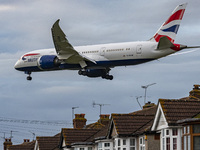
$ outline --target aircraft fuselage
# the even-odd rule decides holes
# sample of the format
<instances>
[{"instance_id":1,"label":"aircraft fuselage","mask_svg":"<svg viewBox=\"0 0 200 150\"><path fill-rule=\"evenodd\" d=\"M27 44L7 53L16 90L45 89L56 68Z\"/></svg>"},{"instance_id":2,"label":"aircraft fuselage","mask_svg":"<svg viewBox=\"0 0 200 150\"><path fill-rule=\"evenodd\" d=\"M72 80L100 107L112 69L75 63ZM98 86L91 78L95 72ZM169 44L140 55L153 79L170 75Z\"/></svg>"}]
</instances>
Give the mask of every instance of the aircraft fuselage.
<instances>
[{"instance_id":1,"label":"aircraft fuselage","mask_svg":"<svg viewBox=\"0 0 200 150\"><path fill-rule=\"evenodd\" d=\"M118 66L122 66L135 65L143 63L157 59L166 56L175 52L177 52L171 49L160 50L156 50L158 42L144 41L142 42L132 42L120 43L102 44L98 45L80 46L74 47L78 52L87 57L91 59L96 61L96 64L95 64L91 62L86 62L87 66L87 68L96 68L100 69L105 67L112 68ZM28 71L32 72L41 71L60 70L64 69L77 70L81 69L80 65L76 63L64 61L58 66L50 69L44 69L40 67L39 62L40 57L45 56L51 56L51 55L55 56L59 58L60 61L63 58L59 56L54 48L50 49L45 49L32 51L25 54L16 62L15 67L17 70L24 71Z\"/></svg>"}]
</instances>

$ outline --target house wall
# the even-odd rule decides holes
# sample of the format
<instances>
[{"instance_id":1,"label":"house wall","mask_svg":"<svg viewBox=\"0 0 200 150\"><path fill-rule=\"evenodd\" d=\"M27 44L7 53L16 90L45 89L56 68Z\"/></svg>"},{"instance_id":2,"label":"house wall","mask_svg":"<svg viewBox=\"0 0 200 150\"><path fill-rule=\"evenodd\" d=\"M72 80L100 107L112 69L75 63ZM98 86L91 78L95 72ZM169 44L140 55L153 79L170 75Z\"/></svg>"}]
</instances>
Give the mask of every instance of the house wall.
<instances>
[{"instance_id":1,"label":"house wall","mask_svg":"<svg viewBox=\"0 0 200 150\"><path fill-rule=\"evenodd\" d=\"M160 134L155 134L151 135L147 135L147 139L145 141L145 149L148 150L160 150Z\"/></svg>"},{"instance_id":2,"label":"house wall","mask_svg":"<svg viewBox=\"0 0 200 150\"><path fill-rule=\"evenodd\" d=\"M117 135L116 129L117 128L113 127L111 135L112 137L116 137Z\"/></svg>"},{"instance_id":3,"label":"house wall","mask_svg":"<svg viewBox=\"0 0 200 150\"><path fill-rule=\"evenodd\" d=\"M129 137L125 138L126 137L122 138L114 138L113 141L114 139L113 143L114 141L113 145L113 149L116 150L120 150L118 149L123 150L129 150L133 149L138 150L137 147L137 141L135 137Z\"/></svg>"}]
</instances>

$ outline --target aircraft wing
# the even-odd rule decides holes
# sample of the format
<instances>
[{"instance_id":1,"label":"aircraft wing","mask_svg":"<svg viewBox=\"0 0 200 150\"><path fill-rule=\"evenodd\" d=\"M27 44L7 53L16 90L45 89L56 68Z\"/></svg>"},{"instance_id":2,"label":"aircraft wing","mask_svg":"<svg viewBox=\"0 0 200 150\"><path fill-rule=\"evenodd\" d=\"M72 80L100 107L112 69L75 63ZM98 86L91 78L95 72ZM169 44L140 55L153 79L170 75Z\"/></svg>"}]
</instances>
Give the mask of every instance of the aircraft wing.
<instances>
[{"instance_id":1,"label":"aircraft wing","mask_svg":"<svg viewBox=\"0 0 200 150\"><path fill-rule=\"evenodd\" d=\"M64 60L66 63L77 64L79 63L83 69L85 67L88 65L84 62L86 61L89 61L95 63L95 64L97 63L93 60L81 54L73 48L73 47L69 42L66 37L66 36L62 30L59 25L59 20L60 22L59 18L53 25L51 29L52 32L52 36L55 48L58 55L60 59Z\"/></svg>"}]
</instances>

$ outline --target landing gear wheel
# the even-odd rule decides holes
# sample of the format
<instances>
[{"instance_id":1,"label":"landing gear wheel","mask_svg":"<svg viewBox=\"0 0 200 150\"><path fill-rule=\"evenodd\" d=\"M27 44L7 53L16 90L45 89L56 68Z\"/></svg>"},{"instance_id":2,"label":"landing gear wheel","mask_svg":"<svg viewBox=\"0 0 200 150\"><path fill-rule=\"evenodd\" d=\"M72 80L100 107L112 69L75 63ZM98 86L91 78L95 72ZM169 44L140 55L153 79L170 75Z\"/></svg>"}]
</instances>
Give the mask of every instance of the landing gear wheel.
<instances>
[{"instance_id":1,"label":"landing gear wheel","mask_svg":"<svg viewBox=\"0 0 200 150\"><path fill-rule=\"evenodd\" d=\"M31 75L30 77L29 75L27 78L28 81L31 81L32 79Z\"/></svg>"},{"instance_id":2,"label":"landing gear wheel","mask_svg":"<svg viewBox=\"0 0 200 150\"><path fill-rule=\"evenodd\" d=\"M106 75L106 79L113 80L113 76L111 75Z\"/></svg>"}]
</instances>

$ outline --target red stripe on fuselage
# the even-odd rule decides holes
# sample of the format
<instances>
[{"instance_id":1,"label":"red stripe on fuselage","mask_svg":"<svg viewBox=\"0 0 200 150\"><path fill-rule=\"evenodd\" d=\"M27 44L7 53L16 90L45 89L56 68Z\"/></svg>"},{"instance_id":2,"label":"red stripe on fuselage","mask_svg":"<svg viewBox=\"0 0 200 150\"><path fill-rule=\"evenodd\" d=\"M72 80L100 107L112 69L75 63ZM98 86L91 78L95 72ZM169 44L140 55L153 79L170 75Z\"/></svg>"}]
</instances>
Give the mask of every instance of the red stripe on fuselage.
<instances>
[{"instance_id":1,"label":"red stripe on fuselage","mask_svg":"<svg viewBox=\"0 0 200 150\"><path fill-rule=\"evenodd\" d=\"M31 56L39 55L39 53L30 53L32 54L27 54L22 57Z\"/></svg>"},{"instance_id":2,"label":"red stripe on fuselage","mask_svg":"<svg viewBox=\"0 0 200 150\"><path fill-rule=\"evenodd\" d=\"M172 21L177 20L182 20L185 10L186 9L182 9L180 10L179 10L170 16L167 21L166 21L164 25L168 24L169 23Z\"/></svg>"}]
</instances>

